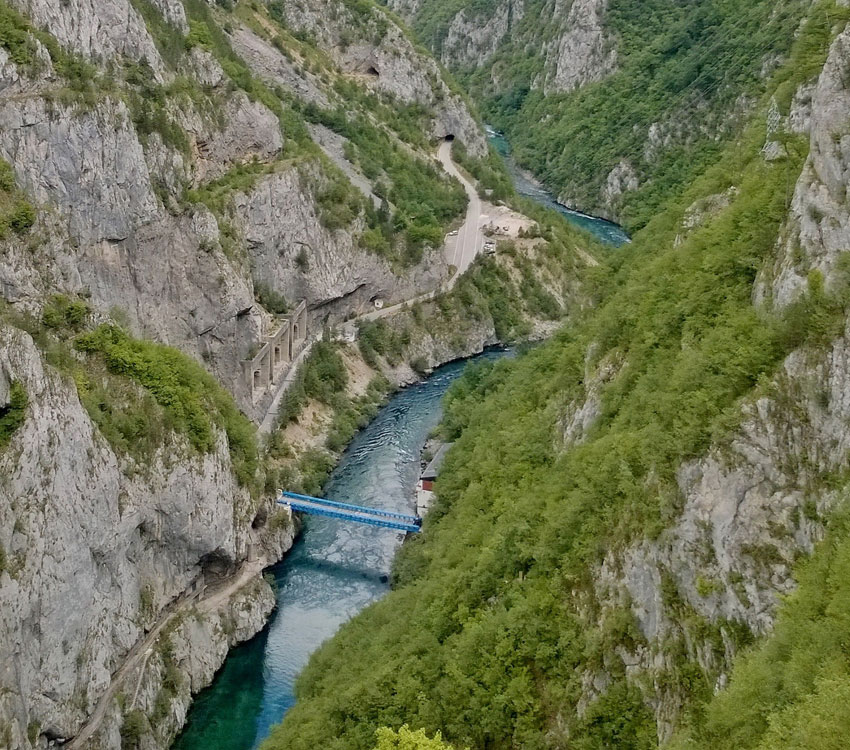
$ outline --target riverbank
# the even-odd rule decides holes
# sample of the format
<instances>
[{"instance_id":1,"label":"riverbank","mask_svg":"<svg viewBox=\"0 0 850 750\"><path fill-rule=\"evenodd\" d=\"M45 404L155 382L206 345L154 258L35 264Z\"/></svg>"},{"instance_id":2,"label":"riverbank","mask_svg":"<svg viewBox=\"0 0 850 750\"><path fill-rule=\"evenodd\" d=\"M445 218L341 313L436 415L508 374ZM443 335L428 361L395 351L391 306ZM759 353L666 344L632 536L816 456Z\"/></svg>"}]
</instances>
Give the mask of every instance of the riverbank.
<instances>
[{"instance_id":1,"label":"riverbank","mask_svg":"<svg viewBox=\"0 0 850 750\"><path fill-rule=\"evenodd\" d=\"M200 695L191 710L187 727L174 746L176 750L252 750L295 702L294 683L313 651L353 614L387 593L391 562L404 536L391 531L307 516L303 533L283 562L271 569L276 581L278 606L263 634L233 652L211 688ZM365 429L358 433L325 484L325 494L396 512L412 512L421 447L440 417L440 401L446 389L465 368L465 361L448 364L419 382L396 392ZM503 355L500 351L482 355L491 358ZM239 712L230 709L238 701Z\"/></svg>"},{"instance_id":2,"label":"riverbank","mask_svg":"<svg viewBox=\"0 0 850 750\"><path fill-rule=\"evenodd\" d=\"M406 307L388 318L362 321L357 342L335 341L332 346L344 369L343 388L334 395L310 398L273 433L268 444L268 461L278 468L279 486L316 492L324 485L328 495L382 508L390 497L404 498L411 506L397 509L410 513L419 472L418 459L428 428L404 454L409 465L401 489L380 488L386 472L372 482L356 488L335 486L335 478L347 471L344 456L358 455L359 446L373 450L384 444L395 446L406 412L387 424L387 433L375 444L370 437L382 422L373 420L355 436L347 453L342 452L349 440L339 441L340 420L377 414L379 403L412 394L427 375L446 363L460 371L462 361L500 343L547 338L573 311L588 303L579 290L579 271L591 265L578 246L552 232L547 240L539 229L503 241L496 255L478 259L450 293ZM200 698L197 709L200 718L192 722L175 747L184 750L209 746L211 735L198 729L222 714L215 699ZM327 574L328 568L338 571L340 547L334 542L331 553L303 559L292 551L274 572L286 571L299 560ZM235 656L233 667L226 667L216 682L245 684L246 676L245 656ZM310 652L297 659L281 645L276 655L293 681ZM297 633L301 611L293 620L277 615L271 628ZM379 589L384 592L392 554L388 554L381 573L367 573L367 580L377 579ZM222 747L254 747L239 739L247 730L236 728L223 733L234 743ZM271 702L269 725L278 722L289 705ZM255 707L260 686L249 689L245 700ZM340 531L346 540L363 538L363 528L353 533ZM252 655L260 647L254 642L244 648ZM321 522L310 518L308 528L321 528ZM324 632L323 638L335 632L336 625ZM362 602L373 600L374 589ZM416 429L426 426L419 418ZM354 612L349 607L345 619Z\"/></svg>"},{"instance_id":3,"label":"riverbank","mask_svg":"<svg viewBox=\"0 0 850 750\"><path fill-rule=\"evenodd\" d=\"M592 263L574 234L560 226L541 226L527 219L513 232L496 237L496 253L477 258L448 292L403 307L385 318L360 321L357 342L322 341L305 357L304 376L323 387L302 389L307 395L294 412L287 407L284 423L270 435L264 454L267 499L277 487L308 489L309 482L317 492L349 441L372 417L392 390L417 381L441 364L474 355L495 344L545 337L574 311L589 303L581 292L580 276ZM77 746L131 744L143 750L167 748L184 722L192 696L209 684L231 647L262 629L271 607L271 589L255 570L249 582L237 588L226 586L242 576L229 561L211 559L205 569L229 592L213 611L200 607L193 588L173 598L174 605L158 617L152 606L144 635L131 650L129 658L112 666L110 679L116 683L100 704L90 708L89 719L77 735ZM269 498L261 511L244 520L250 537L278 537L286 540L267 550L263 542L246 546L237 559L272 565L291 547L293 530L282 524ZM337 357L343 364L335 373L326 368ZM345 376L331 388L326 387L342 370ZM205 513L202 499L198 502L197 514ZM325 357L309 364L319 350ZM294 382L286 398L299 387Z\"/></svg>"},{"instance_id":4,"label":"riverbank","mask_svg":"<svg viewBox=\"0 0 850 750\"><path fill-rule=\"evenodd\" d=\"M502 158L508 171L511 176L518 194L557 211L575 226L588 232L601 242L617 247L630 242L631 238L623 227L607 218L596 216L566 205L546 188L531 172L518 165L511 156L511 147L504 135L487 126L486 130L489 141Z\"/></svg>"}]
</instances>

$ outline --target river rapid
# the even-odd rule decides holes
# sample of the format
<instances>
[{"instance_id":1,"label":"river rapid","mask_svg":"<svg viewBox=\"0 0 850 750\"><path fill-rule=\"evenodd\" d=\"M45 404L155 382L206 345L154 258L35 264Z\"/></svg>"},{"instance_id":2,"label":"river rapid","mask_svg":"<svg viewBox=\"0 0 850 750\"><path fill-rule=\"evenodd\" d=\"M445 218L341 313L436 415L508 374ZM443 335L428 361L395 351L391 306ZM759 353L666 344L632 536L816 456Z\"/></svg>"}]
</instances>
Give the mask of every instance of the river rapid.
<instances>
[{"instance_id":1,"label":"river rapid","mask_svg":"<svg viewBox=\"0 0 850 750\"><path fill-rule=\"evenodd\" d=\"M199 694L191 706L184 731L175 742L172 750L251 750L257 747L294 703L294 681L311 654L347 620L387 592L391 561L402 540L402 534L389 530L312 516L304 518L304 532L283 561L271 569L277 585L277 607L267 627L256 637L232 650L211 686ZM405 513L414 513L421 448L441 417L441 399L453 380L460 375L467 362L454 362L437 369L427 380L397 392L365 429L356 436L324 487L324 497ZM501 357L505 352L490 351L475 359Z\"/></svg>"}]
</instances>

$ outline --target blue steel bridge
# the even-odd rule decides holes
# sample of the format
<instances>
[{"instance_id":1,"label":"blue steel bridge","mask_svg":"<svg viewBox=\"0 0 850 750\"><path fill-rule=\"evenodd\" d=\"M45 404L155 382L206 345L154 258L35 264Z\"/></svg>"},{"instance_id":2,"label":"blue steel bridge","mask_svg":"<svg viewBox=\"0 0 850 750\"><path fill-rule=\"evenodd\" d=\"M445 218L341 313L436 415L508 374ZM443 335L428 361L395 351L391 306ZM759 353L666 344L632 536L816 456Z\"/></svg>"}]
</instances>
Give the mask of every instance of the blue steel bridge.
<instances>
[{"instance_id":1,"label":"blue steel bridge","mask_svg":"<svg viewBox=\"0 0 850 750\"><path fill-rule=\"evenodd\" d=\"M281 490L277 500L278 504L288 507L295 511L375 526L404 531L410 533L418 533L421 528L422 519L418 516L408 515L372 508L318 498Z\"/></svg>"}]
</instances>

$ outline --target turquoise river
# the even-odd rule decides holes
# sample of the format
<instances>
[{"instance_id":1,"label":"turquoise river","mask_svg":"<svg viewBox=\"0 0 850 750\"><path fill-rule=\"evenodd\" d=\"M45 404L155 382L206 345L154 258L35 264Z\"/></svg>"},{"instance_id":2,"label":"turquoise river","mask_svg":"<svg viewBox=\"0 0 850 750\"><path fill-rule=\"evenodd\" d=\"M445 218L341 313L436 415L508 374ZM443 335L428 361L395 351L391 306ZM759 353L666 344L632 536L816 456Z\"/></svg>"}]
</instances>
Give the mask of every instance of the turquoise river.
<instances>
[{"instance_id":1,"label":"turquoise river","mask_svg":"<svg viewBox=\"0 0 850 750\"><path fill-rule=\"evenodd\" d=\"M197 696L190 710L186 727L173 746L174 750L250 750L257 747L294 703L294 681L313 651L344 622L387 591L391 560L402 540L398 532L316 517L307 517L302 534L283 562L270 569L277 583L277 607L268 625L258 636L232 650L211 686ZM427 380L399 391L350 445L324 488L325 497L406 513L413 512L420 453L427 436L440 420L440 400L452 381L460 375L466 363L455 362L438 369ZM480 356L493 359L504 353L493 351Z\"/></svg>"},{"instance_id":2,"label":"turquoise river","mask_svg":"<svg viewBox=\"0 0 850 750\"><path fill-rule=\"evenodd\" d=\"M569 208L556 201L555 197L528 173L520 168L512 159L510 145L503 135L488 127L487 131L488 139L503 159L518 194L541 204L560 213L571 223L588 232L606 245L620 246L631 240L622 227L607 220L591 216Z\"/></svg>"}]
</instances>

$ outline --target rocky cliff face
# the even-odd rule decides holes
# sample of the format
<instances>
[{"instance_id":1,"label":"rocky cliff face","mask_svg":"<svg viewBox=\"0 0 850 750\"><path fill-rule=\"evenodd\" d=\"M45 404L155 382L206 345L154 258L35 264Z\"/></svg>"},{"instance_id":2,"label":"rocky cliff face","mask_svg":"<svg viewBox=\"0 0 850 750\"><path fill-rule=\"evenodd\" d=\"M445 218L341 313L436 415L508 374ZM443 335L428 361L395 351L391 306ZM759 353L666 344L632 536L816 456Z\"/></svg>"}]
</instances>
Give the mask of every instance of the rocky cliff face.
<instances>
[{"instance_id":1,"label":"rocky cliff face","mask_svg":"<svg viewBox=\"0 0 850 750\"><path fill-rule=\"evenodd\" d=\"M522 20L524 9L524 2L511 0L504 0L489 15L483 18L465 9L461 9L454 17L448 27L444 41L441 47L441 59L445 65L464 67L481 65L498 51L499 47L510 34L515 24ZM412 15L412 11L394 4L399 12L406 12Z\"/></svg>"},{"instance_id":2,"label":"rocky cliff face","mask_svg":"<svg viewBox=\"0 0 850 750\"><path fill-rule=\"evenodd\" d=\"M315 167L300 171L292 171L268 177L259 182L250 194L240 194L235 197L235 214L242 227L256 279L282 291L287 299L310 299L317 317L332 323L340 321L351 311L366 308L375 297L394 302L415 296L417 290L434 288L447 277L447 269L440 250L429 252L426 258L404 277L396 275L387 261L360 248L356 239L362 227L334 230L323 227L312 197L314 190L322 190L322 175ZM349 261L341 265L340 257L346 257ZM329 247L337 248L335 253L326 252ZM305 248L308 260L303 261Z\"/></svg>"},{"instance_id":3,"label":"rocky cliff face","mask_svg":"<svg viewBox=\"0 0 850 750\"><path fill-rule=\"evenodd\" d=\"M442 79L437 65L432 58L417 50L402 30L394 24L388 24L383 14L372 11L355 12L332 1L325 0L308 4L292 2L285 3L287 21L296 29L314 34L344 73L360 80L371 90L391 95L401 103L425 106L432 110L431 135L436 138L453 135L465 144L473 156L483 156L486 152L486 144L480 129L470 115L460 95L450 89ZM359 39L351 39L351 29L360 29Z\"/></svg>"},{"instance_id":4,"label":"rocky cliff face","mask_svg":"<svg viewBox=\"0 0 850 750\"><path fill-rule=\"evenodd\" d=\"M209 585L239 567L249 556L265 555L274 560L291 544L292 528L272 531L254 519L268 516L268 508L257 504L234 480L224 437L219 435L214 453L194 457L188 446L175 439L165 444L150 463L131 473L99 433L79 401L75 385L48 366L28 334L4 324L0 328L0 382L22 384L29 402L24 422L0 456L0 544L5 562L0 571L0 641L2 648L0 722L10 747L26 748L38 738L53 739L74 737L112 682L112 675L166 606L201 582ZM210 672L224 654L204 657ZM118 705L109 705L107 713L121 715ZM27 732L31 726L39 728L28 741Z\"/></svg>"},{"instance_id":5,"label":"rocky cliff face","mask_svg":"<svg viewBox=\"0 0 850 750\"><path fill-rule=\"evenodd\" d=\"M95 322L116 321L136 335L172 345L204 364L247 410L252 405L241 368L271 323L271 315L256 298L255 281L289 304L305 299L316 322L340 320L378 296L389 300L432 289L448 274L442 255L426 249L422 261L403 267L363 247L367 200L379 205L373 186L394 187L380 165L370 179L347 156L348 140L335 134L311 140L299 111L305 107L362 109L366 96L420 109L430 129L412 146L389 125L377 123L409 157L431 162L429 139L454 134L474 153L483 153L486 142L461 98L447 87L436 64L412 45L397 26L378 11L354 32L346 29L352 12L334 3L286 13L304 41L296 39L259 6L248 21L214 5L165 1L16 0L21 17L9 12L24 44L0 41L0 157L12 167L14 181L36 208L36 222L29 232L0 232L0 302L12 314L39 317L54 294L87 300ZM141 462L111 448L81 403L75 382L54 368L44 346L16 326L0 322L0 417L5 416L15 386L28 395L24 421L0 450L0 747L46 747L49 741L76 737L71 747L114 748L134 732L141 748L165 747L183 722L191 694L209 682L231 645L258 632L273 604L270 589L258 576L263 563L277 560L292 542L293 528L236 482L224 432L216 433L214 450L201 456L181 437L167 431L157 451ZM344 227L329 228L321 202L328 189L343 184L343 193L364 195Z\"/></svg>"},{"instance_id":6,"label":"rocky cliff face","mask_svg":"<svg viewBox=\"0 0 850 750\"><path fill-rule=\"evenodd\" d=\"M311 308L329 305L342 318L364 299L435 285L448 269L436 254L408 271L392 267L357 246L356 231L326 232L317 221L316 192L305 189L296 171L281 163L276 179L263 179L240 190L239 204L250 207L250 238L222 238L218 220L202 202L187 204L185 190L226 179L229 171L252 161L270 165L281 159L287 137L273 111L235 86L215 57L196 45L175 70L165 69L155 41L132 5L125 1L98 6L44 2L26 5L34 24L47 29L70 50L98 63L114 60L147 61L155 79L176 88L156 88L166 103L156 114L177 136L167 143L159 130L138 124L145 113L129 109L125 92L104 77L96 85L107 93L83 97L67 96L66 82L38 42L39 66L14 65L5 49L0 48L1 89L6 95L0 107L0 156L13 165L20 185L45 209L37 248L11 247L0 260L0 283L8 300L33 309L52 291L85 295L102 314L121 309L135 332L172 344L200 358L248 406L238 364L261 339L264 311L254 300L253 281L260 278L294 301L300 294ZM385 35L379 43L358 42L341 51L338 31L326 31L324 42L346 76L404 102L432 108L432 136L453 133L479 153L485 148L482 135L459 98L447 90L434 63L416 51L397 28L381 16ZM319 89L318 78L246 26L232 29L232 47L260 79L309 103L337 104L340 95ZM178 34L187 24L181 3L163 3L166 18ZM324 9L291 18L306 31L319 28ZM307 247L308 262L303 270L292 272L292 254ZM262 212L286 204L291 210L271 222ZM378 77L365 72L373 65L384 70ZM266 254L271 246L282 255L271 260ZM224 199L233 194L225 184L219 192ZM190 84L174 83L177 74ZM309 169L321 174L321 163Z\"/></svg>"},{"instance_id":7,"label":"rocky cliff face","mask_svg":"<svg viewBox=\"0 0 850 750\"><path fill-rule=\"evenodd\" d=\"M129 0L110 0L104 4L91 0L72 0L68 2L53 2L49 0L14 0L11 4L30 17L37 27L47 29L62 45L85 58L104 62L125 57L137 61L145 59L160 76L163 72L164 65L156 46L148 31L142 18ZM173 0L157 0L160 6L170 13L170 21L185 25L185 15L175 10L177 5Z\"/></svg>"},{"instance_id":8,"label":"rocky cliff face","mask_svg":"<svg viewBox=\"0 0 850 750\"><path fill-rule=\"evenodd\" d=\"M676 521L653 541L646 540L610 554L595 572L595 596L602 609L588 610L588 626L626 605L639 626L642 641L635 649L621 648L602 669L589 672L585 678L587 700L604 693L612 673L622 668L636 683L647 679L657 687L650 692L661 742L671 737L686 699L674 688L662 689L665 674L675 669L675 651L679 647L722 687L728 679L727 669L737 647L740 625L759 636L771 631L780 598L793 590L792 565L823 536L823 521L839 494L825 487L825 478L842 474L847 470L850 374L850 327L843 333L823 349L801 348L788 356L775 376L741 406L741 425L729 440L713 448L705 457L682 464L677 475L681 509ZM845 31L833 43L828 60L815 85L805 85L797 95L788 127L810 135L810 154L795 188L786 224L777 244L775 259L761 271L754 293L756 304L783 308L805 293L809 271L821 271L828 287L846 284L839 259L848 242L848 210L843 197L849 178L846 151L850 98L843 73L850 62L850 34ZM586 398L569 406L563 422L566 444L577 443L599 414L599 390L617 367L605 360L586 379ZM683 231L728 205L733 189L685 212Z\"/></svg>"},{"instance_id":9,"label":"rocky cliff face","mask_svg":"<svg viewBox=\"0 0 850 750\"><path fill-rule=\"evenodd\" d=\"M616 69L617 54L616 41L606 22L607 0L550 0L535 8L532 16L523 23L529 0L504 0L489 8L461 8L442 25L430 41L445 65L461 69L486 69L504 46L527 47L527 51L540 60L531 85L549 94L566 93L592 82L602 80ZM415 24L424 4L394 0L390 5L395 11ZM496 64L491 71L492 79L498 89L500 64Z\"/></svg>"},{"instance_id":10,"label":"rocky cliff face","mask_svg":"<svg viewBox=\"0 0 850 750\"><path fill-rule=\"evenodd\" d=\"M556 0L554 12L556 18L564 18L562 33L551 43L546 53L549 60L549 72L545 74L543 88L546 93L569 92L589 83L602 80L616 69L617 54L614 40L606 29L605 20L608 0L574 0L568 3L563 0Z\"/></svg>"},{"instance_id":11,"label":"rocky cliff face","mask_svg":"<svg viewBox=\"0 0 850 750\"><path fill-rule=\"evenodd\" d=\"M774 266L763 273L757 291L757 299L772 299L778 306L786 306L805 289L809 272L813 270L820 272L830 283L836 283L840 275L839 262L843 252L850 246L850 213L847 206L847 192L850 181L850 135L847 128L847 118L850 113L850 90L847 86L847 74L850 69L850 34L846 30L833 43L828 60L813 90L809 87L798 93L786 124L789 129L808 134L810 142L810 153L794 191L787 234Z\"/></svg>"}]
</instances>

